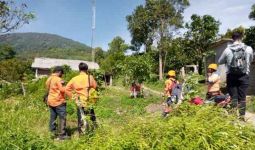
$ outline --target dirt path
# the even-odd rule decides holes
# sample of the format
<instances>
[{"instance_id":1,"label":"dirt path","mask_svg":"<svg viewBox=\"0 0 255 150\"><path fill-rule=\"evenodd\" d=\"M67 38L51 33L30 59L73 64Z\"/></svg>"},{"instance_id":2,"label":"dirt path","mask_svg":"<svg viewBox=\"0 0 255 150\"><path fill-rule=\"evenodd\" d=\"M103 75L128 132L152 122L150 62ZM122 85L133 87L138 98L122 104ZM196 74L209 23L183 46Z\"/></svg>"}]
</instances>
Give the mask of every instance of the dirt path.
<instances>
[{"instance_id":1,"label":"dirt path","mask_svg":"<svg viewBox=\"0 0 255 150\"><path fill-rule=\"evenodd\" d=\"M149 104L149 105L145 107L146 112L151 113L160 113L162 112L164 107L163 106L161 102L157 103L155 103ZM151 95L162 97L163 95L163 93L149 88L145 86L143 86L144 91L145 95L146 98L148 96Z\"/></svg>"},{"instance_id":2,"label":"dirt path","mask_svg":"<svg viewBox=\"0 0 255 150\"><path fill-rule=\"evenodd\" d=\"M254 127L255 125L255 114L248 112L246 112L246 116L245 117L248 123L251 123Z\"/></svg>"},{"instance_id":3,"label":"dirt path","mask_svg":"<svg viewBox=\"0 0 255 150\"><path fill-rule=\"evenodd\" d=\"M163 94L164 93L154 90L153 90L145 86L143 86L143 87L145 91L145 92L149 92L159 96L162 96Z\"/></svg>"}]
</instances>

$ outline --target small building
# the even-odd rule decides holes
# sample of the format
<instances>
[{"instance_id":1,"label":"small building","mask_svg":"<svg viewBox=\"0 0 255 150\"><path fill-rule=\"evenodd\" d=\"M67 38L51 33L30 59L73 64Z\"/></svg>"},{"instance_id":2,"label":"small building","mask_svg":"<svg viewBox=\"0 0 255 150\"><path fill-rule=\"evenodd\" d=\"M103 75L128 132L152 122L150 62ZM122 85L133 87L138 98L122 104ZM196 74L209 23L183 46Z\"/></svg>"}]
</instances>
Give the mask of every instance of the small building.
<instances>
[{"instance_id":1,"label":"small building","mask_svg":"<svg viewBox=\"0 0 255 150\"><path fill-rule=\"evenodd\" d=\"M71 69L75 71L78 71L79 69L78 67L79 63L83 62L87 64L89 69L99 69L99 65L97 63L93 62L86 61L80 60L71 60L63 59L45 58L35 58L33 63L32 64L32 68L35 69L35 77L38 78L43 76L47 76L51 74L50 69L56 66L61 66L65 65L70 66Z\"/></svg>"},{"instance_id":2,"label":"small building","mask_svg":"<svg viewBox=\"0 0 255 150\"><path fill-rule=\"evenodd\" d=\"M180 69L180 73L183 78L187 75L186 74L190 73L190 72L194 73L198 73L198 65L187 65L185 66Z\"/></svg>"},{"instance_id":3,"label":"small building","mask_svg":"<svg viewBox=\"0 0 255 150\"><path fill-rule=\"evenodd\" d=\"M208 57L207 60L207 64L213 63L217 63L224 50L226 49L228 45L233 43L232 39L227 39L225 38L215 42L211 47L215 52L216 53L215 56ZM250 67L250 84L248 90L248 95L255 95L255 65L253 62ZM218 73L219 71L221 78L221 80L224 84L226 81L226 75L227 67L224 65L219 65L218 68Z\"/></svg>"}]
</instances>

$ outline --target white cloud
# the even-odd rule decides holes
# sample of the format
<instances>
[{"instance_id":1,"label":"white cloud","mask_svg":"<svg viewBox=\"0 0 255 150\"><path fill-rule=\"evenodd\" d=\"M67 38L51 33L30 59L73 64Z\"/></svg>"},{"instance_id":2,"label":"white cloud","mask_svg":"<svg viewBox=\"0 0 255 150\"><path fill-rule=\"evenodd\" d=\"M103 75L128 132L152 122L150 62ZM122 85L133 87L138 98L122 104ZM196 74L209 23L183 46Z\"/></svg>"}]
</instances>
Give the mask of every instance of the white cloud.
<instances>
[{"instance_id":1,"label":"white cloud","mask_svg":"<svg viewBox=\"0 0 255 150\"><path fill-rule=\"evenodd\" d=\"M213 16L215 19L220 21L221 23L220 29L220 33L225 33L228 28L233 28L237 27L241 25L245 27L248 27L252 25L255 25L255 22L252 21L248 19L249 11L250 13L250 8L254 2L254 0L220 0L222 1L216 0L191 0L191 4L189 8L188 7L184 14L185 18L185 22L190 21L190 16L193 14L203 15L207 14Z\"/></svg>"},{"instance_id":2,"label":"white cloud","mask_svg":"<svg viewBox=\"0 0 255 150\"><path fill-rule=\"evenodd\" d=\"M229 13L236 13L236 12L244 10L248 8L247 5L240 5L242 6L237 6L229 7L223 10L224 12Z\"/></svg>"}]
</instances>

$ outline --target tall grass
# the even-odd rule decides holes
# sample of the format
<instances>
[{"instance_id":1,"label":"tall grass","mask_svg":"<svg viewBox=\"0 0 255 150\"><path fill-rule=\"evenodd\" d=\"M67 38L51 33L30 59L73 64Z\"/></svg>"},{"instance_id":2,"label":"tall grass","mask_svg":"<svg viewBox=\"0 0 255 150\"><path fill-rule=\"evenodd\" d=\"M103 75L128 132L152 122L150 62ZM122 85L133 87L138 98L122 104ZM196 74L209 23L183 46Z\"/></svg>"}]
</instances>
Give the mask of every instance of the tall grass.
<instances>
[{"instance_id":1,"label":"tall grass","mask_svg":"<svg viewBox=\"0 0 255 150\"><path fill-rule=\"evenodd\" d=\"M44 93L43 86L43 81L37 81L34 85L30 85L31 90L27 97L16 96L1 101L0 106L0 149L58 149L62 150L83 149L209 149L241 149L250 150L255 149L255 131L253 127L245 124L240 124L232 115L227 115L223 109L209 106L195 106L185 103L173 111L170 116L166 119L161 118L160 115L153 115L146 112L144 108L148 105L160 101L157 97L149 97L145 99L130 99L126 90L121 88L110 88L101 92L100 99L95 109L98 117L99 127L95 132L79 138L75 134L72 134L72 139L61 142L57 142L52 140L48 131L48 125L49 113L42 101L42 97ZM76 127L76 107L73 101L68 101L68 118L67 127L73 131Z\"/></svg>"}]
</instances>

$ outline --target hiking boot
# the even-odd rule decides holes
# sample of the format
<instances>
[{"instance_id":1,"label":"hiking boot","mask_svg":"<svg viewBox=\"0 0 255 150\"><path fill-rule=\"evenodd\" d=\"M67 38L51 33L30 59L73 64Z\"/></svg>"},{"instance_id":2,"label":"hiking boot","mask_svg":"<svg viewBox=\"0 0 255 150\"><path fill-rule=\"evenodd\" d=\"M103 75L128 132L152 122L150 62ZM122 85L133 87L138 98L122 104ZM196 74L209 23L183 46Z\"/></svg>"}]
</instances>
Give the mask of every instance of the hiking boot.
<instances>
[{"instance_id":1,"label":"hiking boot","mask_svg":"<svg viewBox=\"0 0 255 150\"><path fill-rule=\"evenodd\" d=\"M243 116L239 116L238 119L241 121L246 122L247 120L246 121L244 114Z\"/></svg>"}]
</instances>

